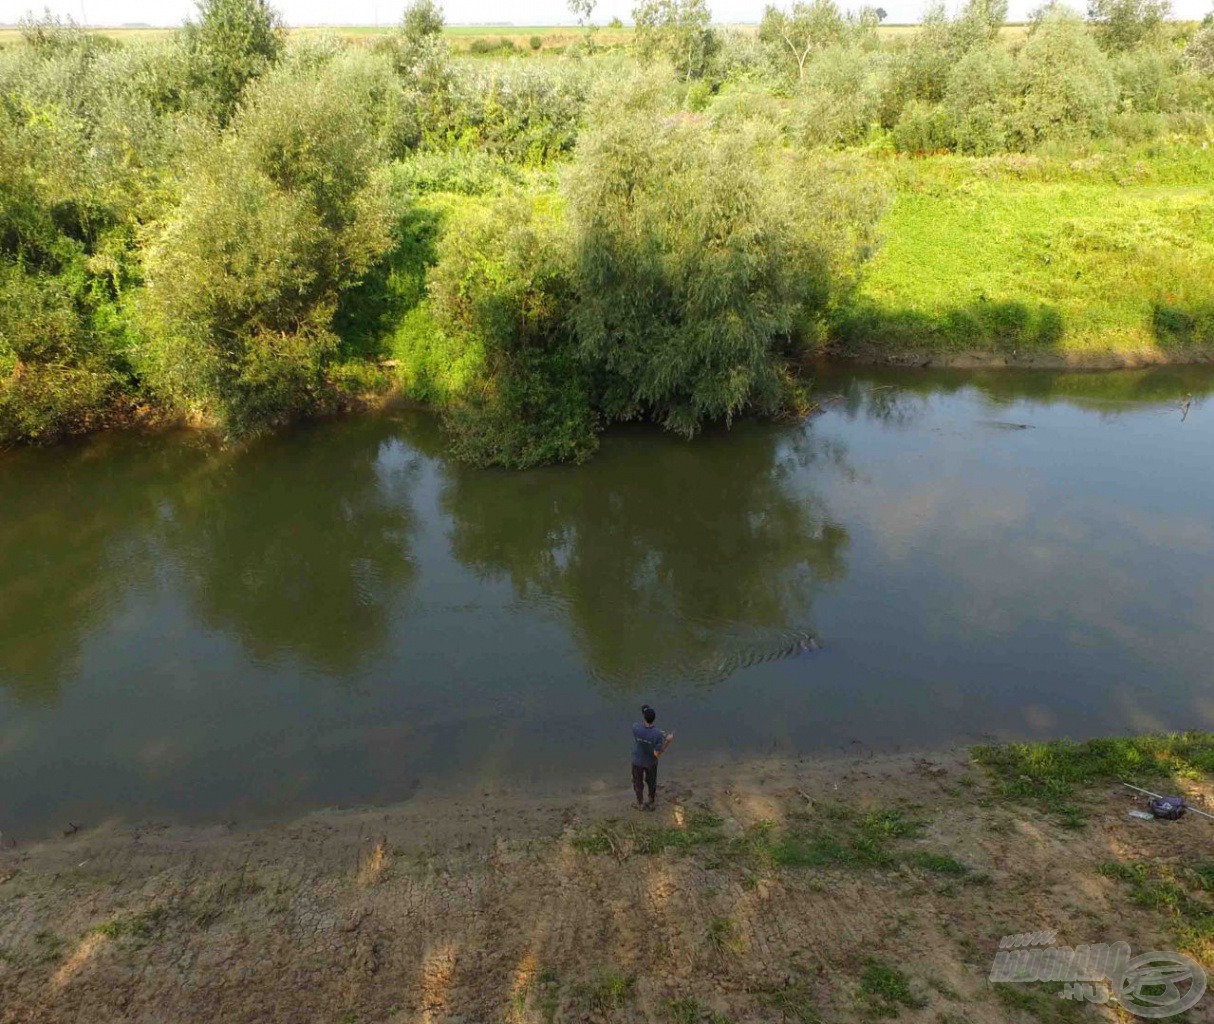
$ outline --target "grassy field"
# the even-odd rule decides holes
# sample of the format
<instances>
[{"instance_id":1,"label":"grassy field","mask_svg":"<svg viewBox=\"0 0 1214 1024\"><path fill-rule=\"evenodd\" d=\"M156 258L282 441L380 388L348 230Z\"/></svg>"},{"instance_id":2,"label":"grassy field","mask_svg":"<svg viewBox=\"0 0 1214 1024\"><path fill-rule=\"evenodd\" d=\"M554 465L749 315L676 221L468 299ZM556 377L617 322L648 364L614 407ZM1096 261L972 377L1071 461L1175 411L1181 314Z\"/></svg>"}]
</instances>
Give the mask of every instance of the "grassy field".
<instances>
[{"instance_id":1,"label":"grassy field","mask_svg":"<svg viewBox=\"0 0 1214 1024\"><path fill-rule=\"evenodd\" d=\"M895 197L883 224L883 244L867 271L857 304L840 318L837 335L845 347L858 355L877 347L901 353L959 353L977 350L1022 355L1055 354L1081 362L1108 353L1133 361L1162 358L1214 344L1214 187L1214 151L1188 145L1074 158L1011 156L983 159L948 156L888 161Z\"/></svg>"},{"instance_id":2,"label":"grassy field","mask_svg":"<svg viewBox=\"0 0 1214 1024\"><path fill-rule=\"evenodd\" d=\"M476 39L494 41L504 38L511 40L519 49L527 50L532 36L541 36L543 49L569 44L581 36L582 30L573 25L448 25L443 32L457 51L466 50ZM348 40L369 39L392 30L396 26L391 22L378 26L301 26L290 29L293 34L306 35L333 32ZM175 30L171 28L139 27L97 27L90 30L117 39L150 39L167 37ZM633 33L631 25L615 28L599 25L596 38L601 45L612 45L631 42ZM880 35L886 39L894 39L917 31L919 26L886 24L879 29ZM0 26L0 45L17 42L22 38L17 28ZM1014 39L1024 35L1025 25L1010 22L1003 30L1005 38ZM727 26L744 31L757 31L757 24Z\"/></svg>"}]
</instances>

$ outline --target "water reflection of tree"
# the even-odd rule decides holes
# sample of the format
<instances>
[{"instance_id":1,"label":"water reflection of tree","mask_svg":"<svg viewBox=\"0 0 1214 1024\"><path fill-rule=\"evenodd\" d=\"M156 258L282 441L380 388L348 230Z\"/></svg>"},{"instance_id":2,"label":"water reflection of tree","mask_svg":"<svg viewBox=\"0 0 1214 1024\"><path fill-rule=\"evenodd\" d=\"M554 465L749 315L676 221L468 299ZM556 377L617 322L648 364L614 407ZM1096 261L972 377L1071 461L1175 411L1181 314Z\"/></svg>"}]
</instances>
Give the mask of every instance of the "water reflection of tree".
<instances>
[{"instance_id":1,"label":"water reflection of tree","mask_svg":"<svg viewBox=\"0 0 1214 1024\"><path fill-rule=\"evenodd\" d=\"M787 647L791 638L811 631L811 605L822 584L843 574L847 532L828 518L812 487L811 464L841 461L841 451L812 443L812 435L746 424L729 433L687 443L649 431L609 437L601 454L588 465L513 474L450 468L443 501L452 518L451 541L455 556L481 574L508 579L520 596L552 605L566 615L593 674L611 685L626 688L656 681L717 680L742 664Z\"/></svg>"},{"instance_id":2,"label":"water reflection of tree","mask_svg":"<svg viewBox=\"0 0 1214 1024\"><path fill-rule=\"evenodd\" d=\"M890 426L908 428L920 420L929 411L930 393L903 386L868 380L852 379L828 393L824 391L816 396L822 410L826 412L845 415L848 419L861 419L876 420Z\"/></svg>"},{"instance_id":3,"label":"water reflection of tree","mask_svg":"<svg viewBox=\"0 0 1214 1024\"><path fill-rule=\"evenodd\" d=\"M385 641L394 601L415 577L410 543L415 524L409 493L417 468L416 455L394 438L394 426L384 419L372 418L318 426L214 461L184 484L167 527L173 553L181 562L195 606L209 624L233 631L255 658L268 659L295 654L330 672L347 672Z\"/></svg>"},{"instance_id":4,"label":"water reflection of tree","mask_svg":"<svg viewBox=\"0 0 1214 1024\"><path fill-rule=\"evenodd\" d=\"M114 435L55 450L9 452L0 467L0 684L19 700L54 704L65 680L78 672L81 643L113 614L135 584L151 574L153 563L147 542L147 527L156 520L160 503L189 466L206 458L205 445Z\"/></svg>"},{"instance_id":5,"label":"water reflection of tree","mask_svg":"<svg viewBox=\"0 0 1214 1024\"><path fill-rule=\"evenodd\" d=\"M1192 395L1197 405L1214 391L1214 376L1206 366L1166 365L1154 367L1096 372L1061 370L998 368L979 370L939 368L910 369L873 367L859 371L826 371L816 381L816 395L825 410L840 412L851 418L872 418L899 427L910 426L926 412L933 397L974 390L995 410L1025 402L1045 404L1061 403L1108 414L1119 414L1149 405L1178 407L1183 397Z\"/></svg>"}]
</instances>

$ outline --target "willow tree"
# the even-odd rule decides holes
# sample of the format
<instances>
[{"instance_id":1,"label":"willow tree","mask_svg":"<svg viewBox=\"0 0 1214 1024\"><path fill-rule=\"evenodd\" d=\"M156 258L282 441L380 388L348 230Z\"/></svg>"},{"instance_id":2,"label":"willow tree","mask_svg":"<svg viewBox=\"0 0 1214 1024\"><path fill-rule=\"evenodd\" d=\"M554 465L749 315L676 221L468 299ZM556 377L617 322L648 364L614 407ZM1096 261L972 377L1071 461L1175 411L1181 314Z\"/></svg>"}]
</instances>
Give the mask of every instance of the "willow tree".
<instances>
[{"instance_id":1,"label":"willow tree","mask_svg":"<svg viewBox=\"0 0 1214 1024\"><path fill-rule=\"evenodd\" d=\"M1118 89L1110 62L1076 13L1062 4L1054 4L1041 12L1020 54L1023 83L1023 104L1018 123L1025 148L1053 139L1082 139L1105 132L1118 99Z\"/></svg>"},{"instance_id":2,"label":"willow tree","mask_svg":"<svg viewBox=\"0 0 1214 1024\"><path fill-rule=\"evenodd\" d=\"M650 418L689 436L708 420L726 421L746 411L774 413L793 396L787 362L817 336L828 309L845 293L866 253L881 200L856 166L847 170L785 151L769 130L745 124L715 131L704 118L666 112L656 91L646 86L638 95L604 103L581 141L567 190L576 251L574 325L581 355L599 381L601 408L608 419Z\"/></svg>"},{"instance_id":3,"label":"willow tree","mask_svg":"<svg viewBox=\"0 0 1214 1024\"><path fill-rule=\"evenodd\" d=\"M760 40L785 61L790 61L796 66L798 79L804 81L808 60L814 53L841 42L847 37L849 25L834 0L811 0L810 3L796 2L787 12L771 4L766 8L759 29Z\"/></svg>"},{"instance_id":4,"label":"willow tree","mask_svg":"<svg viewBox=\"0 0 1214 1024\"><path fill-rule=\"evenodd\" d=\"M667 59L685 80L703 76L710 59L718 48L719 40L711 25L711 15L705 0L642 0L633 11L637 54L646 62L660 56Z\"/></svg>"},{"instance_id":5,"label":"willow tree","mask_svg":"<svg viewBox=\"0 0 1214 1024\"><path fill-rule=\"evenodd\" d=\"M563 219L550 203L517 196L488 206L472 205L458 212L438 245L437 262L428 275L428 311L431 318L409 348L410 373L432 378L415 382L440 401L447 426L453 431L455 455L468 462L519 467L585 458L597 447L596 424L589 374L574 350L568 324L571 292L567 231Z\"/></svg>"},{"instance_id":6,"label":"willow tree","mask_svg":"<svg viewBox=\"0 0 1214 1024\"><path fill-rule=\"evenodd\" d=\"M1160 40L1165 23L1171 12L1171 0L1089 0L1087 16L1095 25L1098 40L1105 49L1112 52L1131 52L1142 46Z\"/></svg>"},{"instance_id":7,"label":"willow tree","mask_svg":"<svg viewBox=\"0 0 1214 1024\"><path fill-rule=\"evenodd\" d=\"M285 29L279 12L265 0L197 0L197 21L187 21L182 38L192 61L194 84L204 95L206 104L220 124L226 124L233 114L248 84L261 75L280 58L285 44Z\"/></svg>"},{"instance_id":8,"label":"willow tree","mask_svg":"<svg viewBox=\"0 0 1214 1024\"><path fill-rule=\"evenodd\" d=\"M325 365L339 344L331 325L340 292L357 281L390 244L386 194L380 171L383 145L365 78L344 62L336 62L318 75L299 77L287 69L258 81L226 134L202 139L188 161L180 204L160 226L146 255L148 318L154 340L142 361L142 369L165 402L198 410L236 432L272 425L313 408L323 399Z\"/></svg>"}]
</instances>

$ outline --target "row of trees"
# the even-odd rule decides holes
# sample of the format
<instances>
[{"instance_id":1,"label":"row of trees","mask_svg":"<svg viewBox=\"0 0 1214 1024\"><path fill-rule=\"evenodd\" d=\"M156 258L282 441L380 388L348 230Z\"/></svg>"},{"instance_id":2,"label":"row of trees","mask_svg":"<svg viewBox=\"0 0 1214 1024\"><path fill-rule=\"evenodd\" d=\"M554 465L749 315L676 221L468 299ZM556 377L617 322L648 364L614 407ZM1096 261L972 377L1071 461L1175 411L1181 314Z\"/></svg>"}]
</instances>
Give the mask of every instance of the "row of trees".
<instances>
[{"instance_id":1,"label":"row of trees","mask_svg":"<svg viewBox=\"0 0 1214 1024\"><path fill-rule=\"evenodd\" d=\"M48 439L144 411L194 416L239 435L344 404L389 382L388 362L413 394L443 407L461 453L475 461L522 465L586 455L604 423L643 417L688 434L705 422L798 406L795 366L851 292L873 243L883 198L871 168L845 147L991 153L1098 136L1205 127L1214 104L1214 27L1181 39L1155 0L1100 0L1088 22L1058 6L1045 8L1023 40L1004 40L1002 0L970 0L954 18L932 9L921 30L891 44L878 35L879 8L846 17L831 0L769 10L757 34L716 29L702 0L645 0L636 11L636 62L586 47L562 60L497 63L452 58L433 0L415 0L396 31L363 47L332 38L290 39L266 0L201 0L196 20L168 41L123 45L50 18L24 25L25 41L0 51L0 442Z\"/></svg>"},{"instance_id":2,"label":"row of trees","mask_svg":"<svg viewBox=\"0 0 1214 1024\"><path fill-rule=\"evenodd\" d=\"M1165 0L1092 0L1086 17L1057 2L1040 7L1026 29L1005 30L1007 0L970 0L951 18L941 2L931 4L915 32L883 40L877 29L886 12L869 6L846 15L833 0L799 0L787 8L768 6L757 34L717 29L672 11L701 11L696 0L638 7L637 53L644 58L660 51L688 79L698 82L706 104L742 86L751 88L750 105L772 95L782 100L769 113L798 143L830 146L883 145L907 152L950 150L979 154L1029 150L1046 142L1080 141L1112 135L1132 140L1204 126L1214 109L1214 25L1204 24L1196 30L1169 22ZM662 11L659 33L644 18Z\"/></svg>"}]
</instances>

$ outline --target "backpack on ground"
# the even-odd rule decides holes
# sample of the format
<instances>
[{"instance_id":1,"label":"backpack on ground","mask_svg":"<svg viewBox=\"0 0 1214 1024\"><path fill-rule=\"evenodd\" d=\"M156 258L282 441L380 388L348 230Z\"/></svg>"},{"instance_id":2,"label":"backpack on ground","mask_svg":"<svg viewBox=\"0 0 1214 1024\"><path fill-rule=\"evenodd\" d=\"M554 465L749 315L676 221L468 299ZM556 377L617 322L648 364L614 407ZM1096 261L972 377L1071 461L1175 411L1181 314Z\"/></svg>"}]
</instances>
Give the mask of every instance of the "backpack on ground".
<instances>
[{"instance_id":1,"label":"backpack on ground","mask_svg":"<svg viewBox=\"0 0 1214 1024\"><path fill-rule=\"evenodd\" d=\"M1170 820L1177 820L1184 816L1186 809L1184 798L1177 796L1152 797L1149 802L1149 808L1154 817Z\"/></svg>"}]
</instances>

